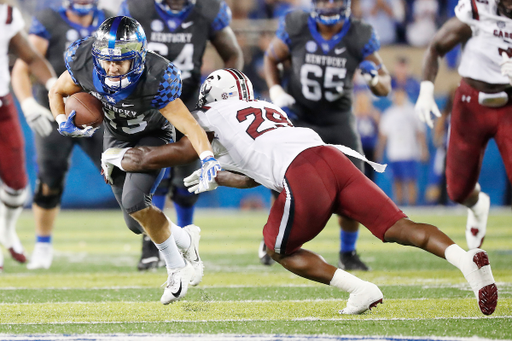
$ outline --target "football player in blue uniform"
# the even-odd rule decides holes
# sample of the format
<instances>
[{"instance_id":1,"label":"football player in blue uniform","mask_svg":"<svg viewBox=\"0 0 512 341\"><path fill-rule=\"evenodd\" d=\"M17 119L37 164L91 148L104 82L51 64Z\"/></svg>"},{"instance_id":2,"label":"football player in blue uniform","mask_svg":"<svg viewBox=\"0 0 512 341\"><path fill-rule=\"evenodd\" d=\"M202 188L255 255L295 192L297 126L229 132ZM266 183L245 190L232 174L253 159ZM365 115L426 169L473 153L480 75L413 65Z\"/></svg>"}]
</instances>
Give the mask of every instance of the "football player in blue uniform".
<instances>
[{"instance_id":1,"label":"football player in blue uniform","mask_svg":"<svg viewBox=\"0 0 512 341\"><path fill-rule=\"evenodd\" d=\"M182 90L181 71L164 57L147 50L147 40L143 29L137 21L129 17L120 16L106 19L98 29L94 37L78 40L69 47L65 55L67 71L62 74L49 94L51 109L62 135L76 137L91 137L97 128L87 127L81 130L73 124L74 110L66 118L63 98L81 91L90 93L102 102L104 117L104 149L134 146L159 146L175 141L175 128L188 137L201 161L203 187L215 184L214 177L221 166L213 156L212 150L206 134L195 120L179 97ZM103 171L123 211L126 223L133 232L147 234L156 245L164 259L169 276L161 302L166 305L185 296L189 285L196 285L202 280L203 266L198 254L199 228L193 225L183 229L173 223L156 207L151 204L152 195L161 178L163 170L140 173L127 173L105 166Z\"/></svg>"},{"instance_id":2,"label":"football player in blue uniform","mask_svg":"<svg viewBox=\"0 0 512 341\"><path fill-rule=\"evenodd\" d=\"M355 71L359 68L372 92L378 96L386 96L390 90L390 76L377 52L381 45L372 26L350 16L350 0L312 0L313 8L310 12L299 10L290 12L281 19L276 35L271 42L264 58L264 69L270 96L274 104L286 109L295 126L309 127L317 132L326 143L345 145L362 153L362 146L355 124L355 117L351 110L352 102L352 82ZM358 235L359 223L347 217L339 216L341 246L338 267L347 270L368 270L367 266L358 258L355 248ZM290 76L286 92L281 85L281 78L278 65L285 62L291 62ZM353 163L362 170L363 165L361 161L352 159Z\"/></svg>"},{"instance_id":3,"label":"football player in blue uniform","mask_svg":"<svg viewBox=\"0 0 512 341\"><path fill-rule=\"evenodd\" d=\"M76 139L60 135L57 130L57 126L48 108L48 91L41 85L35 84L33 89L27 64L21 60L17 60L13 69L13 78L12 85L29 125L35 131L35 144L37 153L38 177L33 199L32 209L34 213L36 233L36 243L31 259L27 266L28 269L50 268L53 258L53 251L51 240L54 223L58 214L66 176L69 169L71 156L74 145L80 146L99 170L102 150L102 134L97 134L90 139ZM107 17L114 15L97 7L98 0L68 0L58 9L47 8L37 13L34 18L29 33L29 39L39 52L46 57L59 76L66 70L63 54L67 47L76 40L91 35Z\"/></svg>"},{"instance_id":4,"label":"football player in blue uniform","mask_svg":"<svg viewBox=\"0 0 512 341\"><path fill-rule=\"evenodd\" d=\"M142 26L147 35L149 49L172 61L182 72L183 89L180 98L185 104L189 110L193 110L197 100L201 79L201 68L205 51L209 40L222 59L226 67L242 69L243 65L242 53L235 36L229 25L231 21L231 10L223 0L124 0L118 14L131 17L137 20ZM168 169L162 181L153 198L153 203L163 211L168 192L174 204L177 217L177 225L183 227L193 223L194 206L199 196L189 193L183 184L183 178L198 168L198 160L186 165L178 166ZM144 236L143 241L142 253L138 266L138 270L145 270L157 267L160 259L158 251L150 239Z\"/></svg>"}]
</instances>

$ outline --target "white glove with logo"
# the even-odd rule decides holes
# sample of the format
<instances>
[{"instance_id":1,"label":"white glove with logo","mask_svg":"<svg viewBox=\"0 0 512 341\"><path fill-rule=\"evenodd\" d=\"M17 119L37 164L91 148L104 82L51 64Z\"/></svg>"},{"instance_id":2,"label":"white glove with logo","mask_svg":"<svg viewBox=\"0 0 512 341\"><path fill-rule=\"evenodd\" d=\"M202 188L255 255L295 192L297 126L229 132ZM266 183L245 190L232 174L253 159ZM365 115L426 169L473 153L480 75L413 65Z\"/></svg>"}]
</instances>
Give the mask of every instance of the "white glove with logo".
<instances>
[{"instance_id":1,"label":"white glove with logo","mask_svg":"<svg viewBox=\"0 0 512 341\"><path fill-rule=\"evenodd\" d=\"M130 148L109 148L102 153L101 160L102 173L104 177L106 183L113 185L113 180L111 176L113 171L114 167L117 167L123 171L125 170L122 167L121 162L125 154Z\"/></svg>"},{"instance_id":2,"label":"white glove with logo","mask_svg":"<svg viewBox=\"0 0 512 341\"><path fill-rule=\"evenodd\" d=\"M502 62L500 63L501 69L501 74L508 77L509 79L509 83L512 84L512 58L510 58L506 52L502 52Z\"/></svg>"},{"instance_id":3,"label":"white glove with logo","mask_svg":"<svg viewBox=\"0 0 512 341\"><path fill-rule=\"evenodd\" d=\"M441 117L441 114L435 101L434 96L434 84L430 81L422 81L420 87L420 93L415 106L415 110L419 117L422 122L426 122L429 127L433 129L433 122L431 116L431 111L436 117Z\"/></svg>"},{"instance_id":4,"label":"white glove with logo","mask_svg":"<svg viewBox=\"0 0 512 341\"><path fill-rule=\"evenodd\" d=\"M212 153L208 151L202 153L200 157L201 161L202 167L191 174L191 175L184 179L184 183L190 193L198 194L203 192L210 191L216 189L218 185L215 179L218 173L221 169L219 162L214 158Z\"/></svg>"},{"instance_id":5,"label":"white glove with logo","mask_svg":"<svg viewBox=\"0 0 512 341\"><path fill-rule=\"evenodd\" d=\"M296 102L294 98L285 91L284 90L280 85L277 84L272 86L269 90L269 94L270 98L273 103L274 104L281 108L286 107L288 107L292 105Z\"/></svg>"},{"instance_id":6,"label":"white glove with logo","mask_svg":"<svg viewBox=\"0 0 512 341\"><path fill-rule=\"evenodd\" d=\"M50 111L46 108L37 103L33 97L29 97L21 103L21 107L26 119L27 123L33 131L43 137L49 136L53 128L51 122L54 122L54 118Z\"/></svg>"}]
</instances>

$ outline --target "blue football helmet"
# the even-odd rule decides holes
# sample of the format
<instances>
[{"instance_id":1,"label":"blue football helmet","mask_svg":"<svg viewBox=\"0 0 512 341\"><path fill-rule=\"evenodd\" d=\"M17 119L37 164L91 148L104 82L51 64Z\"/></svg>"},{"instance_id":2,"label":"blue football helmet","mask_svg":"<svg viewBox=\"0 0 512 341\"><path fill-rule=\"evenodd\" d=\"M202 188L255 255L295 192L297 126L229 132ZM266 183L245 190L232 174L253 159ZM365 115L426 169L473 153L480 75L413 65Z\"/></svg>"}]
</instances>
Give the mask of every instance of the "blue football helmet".
<instances>
[{"instance_id":1,"label":"blue football helmet","mask_svg":"<svg viewBox=\"0 0 512 341\"><path fill-rule=\"evenodd\" d=\"M63 7L67 9L69 9L75 13L80 16L84 16L90 14L96 10L98 4L98 0L65 0L63 3Z\"/></svg>"},{"instance_id":2,"label":"blue football helmet","mask_svg":"<svg viewBox=\"0 0 512 341\"><path fill-rule=\"evenodd\" d=\"M181 15L187 11L196 4L196 0L155 0L156 4L165 12L171 16L177 17Z\"/></svg>"},{"instance_id":3,"label":"blue football helmet","mask_svg":"<svg viewBox=\"0 0 512 341\"><path fill-rule=\"evenodd\" d=\"M334 25L344 20L350 16L351 0L312 0L313 8L311 15L318 23L329 26Z\"/></svg>"},{"instance_id":4,"label":"blue football helmet","mask_svg":"<svg viewBox=\"0 0 512 341\"><path fill-rule=\"evenodd\" d=\"M135 20L131 18L122 16L107 18L100 26L95 33L92 52L93 56L94 68L100 78L102 84L112 91L118 91L125 88L129 85L137 82L143 72L147 50L147 41L145 33L141 25ZM119 76L108 76L106 72L101 65L100 61L123 61L126 60L132 60L130 69L126 74Z\"/></svg>"}]
</instances>

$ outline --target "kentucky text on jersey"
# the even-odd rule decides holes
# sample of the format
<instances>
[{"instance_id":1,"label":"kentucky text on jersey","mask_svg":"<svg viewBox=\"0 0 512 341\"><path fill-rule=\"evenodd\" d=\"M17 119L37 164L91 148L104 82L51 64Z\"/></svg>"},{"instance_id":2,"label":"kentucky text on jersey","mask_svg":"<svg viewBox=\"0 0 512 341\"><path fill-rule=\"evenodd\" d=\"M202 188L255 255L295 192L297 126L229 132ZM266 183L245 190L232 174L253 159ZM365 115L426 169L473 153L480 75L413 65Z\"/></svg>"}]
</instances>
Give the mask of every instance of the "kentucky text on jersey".
<instances>
[{"instance_id":1,"label":"kentucky text on jersey","mask_svg":"<svg viewBox=\"0 0 512 341\"><path fill-rule=\"evenodd\" d=\"M123 109L112 105L106 102L107 101L102 101L106 111L112 111L119 114L122 117L137 117L138 113L136 111L132 110Z\"/></svg>"},{"instance_id":2,"label":"kentucky text on jersey","mask_svg":"<svg viewBox=\"0 0 512 341\"><path fill-rule=\"evenodd\" d=\"M345 67L347 60L346 58L334 57L330 56L326 56L311 54L306 54L305 57L305 62L309 64L313 64L329 66L342 68L346 68Z\"/></svg>"},{"instance_id":3,"label":"kentucky text on jersey","mask_svg":"<svg viewBox=\"0 0 512 341\"><path fill-rule=\"evenodd\" d=\"M155 32L151 32L151 36L150 41L166 43L190 43L192 38L192 33L169 33Z\"/></svg>"}]
</instances>

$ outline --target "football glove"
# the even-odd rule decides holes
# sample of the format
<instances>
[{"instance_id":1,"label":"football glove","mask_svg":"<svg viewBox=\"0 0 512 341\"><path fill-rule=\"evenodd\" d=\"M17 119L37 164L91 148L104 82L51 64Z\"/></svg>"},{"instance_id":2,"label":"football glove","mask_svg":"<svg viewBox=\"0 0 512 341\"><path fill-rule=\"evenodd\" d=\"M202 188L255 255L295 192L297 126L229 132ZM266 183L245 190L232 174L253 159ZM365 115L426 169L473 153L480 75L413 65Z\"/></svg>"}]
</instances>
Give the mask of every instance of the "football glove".
<instances>
[{"instance_id":1,"label":"football glove","mask_svg":"<svg viewBox=\"0 0 512 341\"><path fill-rule=\"evenodd\" d=\"M368 86L372 87L376 86L379 80L378 73L378 68L374 62L367 60L365 60L359 64L359 68L363 77L368 85Z\"/></svg>"},{"instance_id":2,"label":"football glove","mask_svg":"<svg viewBox=\"0 0 512 341\"><path fill-rule=\"evenodd\" d=\"M286 92L284 90L280 85L277 84L272 86L269 90L269 95L272 102L279 107L283 108L284 107L288 107L294 104L295 103L295 99L290 95Z\"/></svg>"},{"instance_id":3,"label":"football glove","mask_svg":"<svg viewBox=\"0 0 512 341\"><path fill-rule=\"evenodd\" d=\"M422 81L420 87L420 92L415 106L415 110L421 121L426 123L430 128L433 128L433 122L431 116L431 111L436 117L441 117L441 114L434 99L434 84L430 81Z\"/></svg>"},{"instance_id":4,"label":"football glove","mask_svg":"<svg viewBox=\"0 0 512 341\"><path fill-rule=\"evenodd\" d=\"M209 155L201 159L201 163L202 165L201 169L197 170L188 177L184 179L184 183L186 187L191 187L187 189L191 193L199 194L206 191L210 191L216 189L218 185L215 179L217 172L221 170L219 163L213 156Z\"/></svg>"},{"instance_id":5,"label":"football glove","mask_svg":"<svg viewBox=\"0 0 512 341\"><path fill-rule=\"evenodd\" d=\"M27 122L31 129L38 134L43 137L49 136L52 130L52 126L51 122L54 122L54 118L50 111L46 108L37 103L33 97L29 97L21 103L21 107Z\"/></svg>"},{"instance_id":6,"label":"football glove","mask_svg":"<svg viewBox=\"0 0 512 341\"><path fill-rule=\"evenodd\" d=\"M59 122L59 126L58 130L61 135L66 136L77 138L87 137L91 137L100 127L93 128L92 126L88 126L83 129L79 129L74 125L73 120L76 114L76 110L73 110L68 117L68 118Z\"/></svg>"},{"instance_id":7,"label":"football glove","mask_svg":"<svg viewBox=\"0 0 512 341\"><path fill-rule=\"evenodd\" d=\"M503 51L502 54L502 62L500 63L501 69L501 73L503 76L507 76L509 79L509 83L512 84L512 58L509 57L507 53Z\"/></svg>"}]
</instances>

